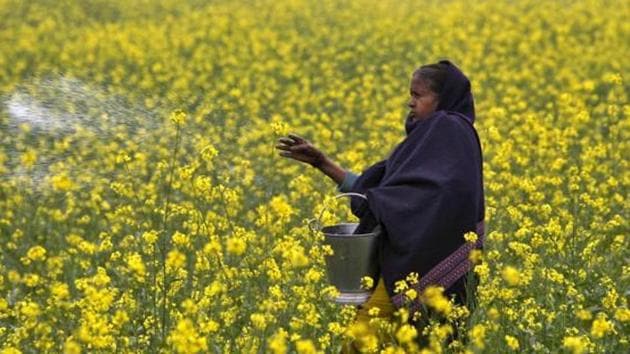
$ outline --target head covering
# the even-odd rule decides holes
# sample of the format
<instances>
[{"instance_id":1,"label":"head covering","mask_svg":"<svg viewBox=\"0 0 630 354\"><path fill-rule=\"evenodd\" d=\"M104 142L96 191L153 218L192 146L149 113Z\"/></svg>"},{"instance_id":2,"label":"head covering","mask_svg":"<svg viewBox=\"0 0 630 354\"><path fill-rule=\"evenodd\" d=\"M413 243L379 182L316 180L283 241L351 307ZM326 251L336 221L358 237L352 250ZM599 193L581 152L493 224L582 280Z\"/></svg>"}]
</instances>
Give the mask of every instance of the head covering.
<instances>
[{"instance_id":1,"label":"head covering","mask_svg":"<svg viewBox=\"0 0 630 354\"><path fill-rule=\"evenodd\" d=\"M453 113L459 113L470 122L473 123L475 119L475 113L474 102L471 90L471 85L469 80L458 67L448 60L442 60L437 63L446 71L445 83L442 88L441 92L438 93L439 101L436 111L447 111ZM405 122L405 129L408 134L416 126L415 122L408 116Z\"/></svg>"},{"instance_id":2,"label":"head covering","mask_svg":"<svg viewBox=\"0 0 630 354\"><path fill-rule=\"evenodd\" d=\"M445 90L440 93L440 109L426 119L406 122L407 136L394 150L389 158L366 169L352 186L351 191L367 195L367 201L355 200L351 202L352 211L361 221L355 233L370 232L376 225L381 224L383 232L379 249L379 263L388 293L392 297L395 282L404 278L413 271L422 276L462 244L464 233L475 230L478 221L483 220L484 208L481 149L478 137L472 123L474 119L474 108L468 80L454 65L445 61L449 71Z\"/></svg>"},{"instance_id":3,"label":"head covering","mask_svg":"<svg viewBox=\"0 0 630 354\"><path fill-rule=\"evenodd\" d=\"M438 63L444 65L447 71L445 83L439 95L439 102L436 111L442 110L460 113L472 123L474 122L475 117L475 113L473 97L471 91L471 85L469 80L461 71L461 70L448 60L443 60Z\"/></svg>"}]
</instances>

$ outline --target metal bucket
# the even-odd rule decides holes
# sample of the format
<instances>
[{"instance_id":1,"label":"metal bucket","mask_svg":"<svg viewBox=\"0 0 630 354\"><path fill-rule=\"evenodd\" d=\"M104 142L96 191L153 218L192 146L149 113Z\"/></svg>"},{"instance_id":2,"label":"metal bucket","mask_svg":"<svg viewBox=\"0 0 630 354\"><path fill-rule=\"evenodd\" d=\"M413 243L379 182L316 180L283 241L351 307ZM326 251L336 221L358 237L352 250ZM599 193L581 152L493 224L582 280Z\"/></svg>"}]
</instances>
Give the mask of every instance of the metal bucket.
<instances>
[{"instance_id":1,"label":"metal bucket","mask_svg":"<svg viewBox=\"0 0 630 354\"><path fill-rule=\"evenodd\" d=\"M377 226L371 233L353 234L359 223L340 223L333 225L321 227L320 231L325 235L324 244L330 245L334 254L325 257L328 279L331 284L335 286L340 293L333 301L342 304L353 304L358 305L366 302L374 289L366 289L361 287L361 279L367 276L372 278L375 285L378 278L378 243L381 232L380 226ZM358 196L368 200L364 195L356 193L344 193L336 196L338 198L344 196Z\"/></svg>"}]
</instances>

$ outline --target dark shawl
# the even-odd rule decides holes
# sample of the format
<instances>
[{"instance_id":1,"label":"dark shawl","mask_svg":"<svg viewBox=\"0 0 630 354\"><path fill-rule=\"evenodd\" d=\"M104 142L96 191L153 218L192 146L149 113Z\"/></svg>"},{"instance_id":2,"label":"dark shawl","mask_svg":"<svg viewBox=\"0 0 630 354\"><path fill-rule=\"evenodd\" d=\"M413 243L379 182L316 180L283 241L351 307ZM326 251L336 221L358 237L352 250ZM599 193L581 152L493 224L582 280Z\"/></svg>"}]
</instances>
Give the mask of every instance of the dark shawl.
<instances>
[{"instance_id":1,"label":"dark shawl","mask_svg":"<svg viewBox=\"0 0 630 354\"><path fill-rule=\"evenodd\" d=\"M448 61L442 61L448 68L447 82L439 97L437 111L428 118L421 121L411 121L408 116L405 125L407 136L394 150L389 158L366 169L353 185L352 191L367 195L367 202L354 198L351 204L353 213L361 219L357 233L371 231L379 222L383 229L379 254L379 263L389 296L394 297L395 282L404 279L410 272L417 272L421 277L465 242L462 236L467 232L475 230L476 223L484 219L484 206L481 147L473 123L475 117L473 100L469 81L457 67ZM464 281L459 281L446 291L461 296Z\"/></svg>"}]
</instances>

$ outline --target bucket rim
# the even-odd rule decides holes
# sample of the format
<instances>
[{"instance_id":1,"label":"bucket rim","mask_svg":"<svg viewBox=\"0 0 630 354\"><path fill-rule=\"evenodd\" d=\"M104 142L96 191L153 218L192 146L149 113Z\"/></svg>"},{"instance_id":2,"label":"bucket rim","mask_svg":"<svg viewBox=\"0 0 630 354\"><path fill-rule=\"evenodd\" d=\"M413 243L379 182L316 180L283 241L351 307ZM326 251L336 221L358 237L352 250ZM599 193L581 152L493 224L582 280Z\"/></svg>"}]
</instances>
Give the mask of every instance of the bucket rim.
<instances>
[{"instance_id":1,"label":"bucket rim","mask_svg":"<svg viewBox=\"0 0 630 354\"><path fill-rule=\"evenodd\" d=\"M347 225L360 225L357 223L338 223L336 224L323 226L320 230L326 237L341 238L347 238L348 236L355 237L371 237L378 236L381 231L380 225L377 225L372 232L367 233L355 234L325 233L324 229L331 227Z\"/></svg>"}]
</instances>

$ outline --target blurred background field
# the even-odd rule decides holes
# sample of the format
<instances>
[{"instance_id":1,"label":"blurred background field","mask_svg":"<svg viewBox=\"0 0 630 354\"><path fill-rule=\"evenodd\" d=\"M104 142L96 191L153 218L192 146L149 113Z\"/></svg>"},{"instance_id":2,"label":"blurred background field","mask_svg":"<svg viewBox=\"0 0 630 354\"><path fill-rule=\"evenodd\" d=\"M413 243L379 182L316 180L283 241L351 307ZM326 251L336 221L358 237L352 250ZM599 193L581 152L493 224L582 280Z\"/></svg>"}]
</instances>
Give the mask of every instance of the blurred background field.
<instances>
[{"instance_id":1,"label":"blurred background field","mask_svg":"<svg viewBox=\"0 0 630 354\"><path fill-rule=\"evenodd\" d=\"M421 334L404 327L388 329L396 343L387 345L368 339L370 351L484 352L628 353L630 274L628 243L629 129L630 3L623 1L310 1L90 0L84 1L0 0L0 341L3 352L337 352L346 334L362 335L350 326L355 309L332 304L325 296L333 292L326 282L321 236L310 231L306 223L325 207L324 222L351 218L346 206L334 203L335 185L315 170L277 156L275 139L291 131L306 137L343 166L357 172L384 158L403 137L410 74L416 67L448 57L470 77L477 110L476 126L483 146L488 235L483 259L475 268L481 278L478 309L457 315L466 322L469 340L446 343L448 327L435 322Z\"/></svg>"}]
</instances>

